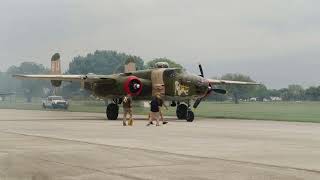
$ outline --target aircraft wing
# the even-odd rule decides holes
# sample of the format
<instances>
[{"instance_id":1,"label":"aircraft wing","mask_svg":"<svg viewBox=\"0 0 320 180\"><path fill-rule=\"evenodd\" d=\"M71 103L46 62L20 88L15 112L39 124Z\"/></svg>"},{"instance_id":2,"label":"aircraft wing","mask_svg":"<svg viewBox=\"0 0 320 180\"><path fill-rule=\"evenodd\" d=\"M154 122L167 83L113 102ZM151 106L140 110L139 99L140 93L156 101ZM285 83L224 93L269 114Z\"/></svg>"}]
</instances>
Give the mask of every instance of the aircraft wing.
<instances>
[{"instance_id":1,"label":"aircraft wing","mask_svg":"<svg viewBox=\"0 0 320 180\"><path fill-rule=\"evenodd\" d=\"M18 79L22 79L37 80L43 80L62 81L85 81L89 82L102 81L108 81L108 80L112 81L114 80L114 76L108 75L21 75L17 74L19 75L14 75L12 76Z\"/></svg>"},{"instance_id":2,"label":"aircraft wing","mask_svg":"<svg viewBox=\"0 0 320 180\"><path fill-rule=\"evenodd\" d=\"M0 93L0 96L8 96L16 94L12 92L11 92L9 93Z\"/></svg>"},{"instance_id":3,"label":"aircraft wing","mask_svg":"<svg viewBox=\"0 0 320 180\"><path fill-rule=\"evenodd\" d=\"M236 81L224 80L208 79L210 83L215 84L219 84L234 85L260 85L260 83L252 82Z\"/></svg>"}]
</instances>

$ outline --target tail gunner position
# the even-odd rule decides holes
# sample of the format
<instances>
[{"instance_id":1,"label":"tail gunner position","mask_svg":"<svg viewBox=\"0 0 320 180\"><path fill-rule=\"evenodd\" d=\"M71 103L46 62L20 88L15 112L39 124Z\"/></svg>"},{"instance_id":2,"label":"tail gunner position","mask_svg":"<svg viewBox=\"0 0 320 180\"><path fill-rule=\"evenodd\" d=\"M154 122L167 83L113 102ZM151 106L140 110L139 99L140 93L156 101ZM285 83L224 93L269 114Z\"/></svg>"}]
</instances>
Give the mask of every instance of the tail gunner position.
<instances>
[{"instance_id":1,"label":"tail gunner position","mask_svg":"<svg viewBox=\"0 0 320 180\"><path fill-rule=\"evenodd\" d=\"M194 114L190 107L197 108L201 101L211 94L213 93L222 94L226 94L226 90L217 88L215 88L215 85L225 84L258 85L258 83L250 82L233 81L209 79L205 78L201 65L199 65L200 75L190 74L180 69L174 68L169 68L167 63L158 63L154 69L136 71L133 61L129 61L125 68L126 70L124 73L108 75L96 75L91 73L86 75L63 75L56 72L61 72L60 66L52 66L53 70L56 73L50 75L15 75L13 76L19 79L27 79L50 80L54 87L60 87L62 81L77 81L81 83L82 88L91 91L96 96L105 99L111 99L114 101L108 105L106 110L107 118L110 120L114 120L118 118L119 110L119 104L121 104L124 96L128 95L132 96L133 100L150 100L155 94L160 94L163 99L167 101L172 101L172 106L176 106L176 114L179 119L184 119L191 123L194 119ZM60 64L56 57L61 57L56 53L52 59L53 64Z\"/></svg>"}]
</instances>

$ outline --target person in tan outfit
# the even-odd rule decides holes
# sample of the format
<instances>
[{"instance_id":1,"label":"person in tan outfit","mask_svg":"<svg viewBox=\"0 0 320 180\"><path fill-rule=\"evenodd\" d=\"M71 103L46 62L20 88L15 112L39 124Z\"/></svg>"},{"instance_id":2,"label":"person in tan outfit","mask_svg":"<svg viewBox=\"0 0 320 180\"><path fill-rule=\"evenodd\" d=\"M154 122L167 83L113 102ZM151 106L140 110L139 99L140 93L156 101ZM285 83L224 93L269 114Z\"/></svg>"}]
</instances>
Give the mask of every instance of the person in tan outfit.
<instances>
[{"instance_id":1,"label":"person in tan outfit","mask_svg":"<svg viewBox=\"0 0 320 180\"><path fill-rule=\"evenodd\" d=\"M132 118L132 99L130 94L129 94L123 98L123 103L122 101L123 105L123 126L126 126L127 125L126 121L127 123L127 114L129 114L129 120L133 119Z\"/></svg>"}]
</instances>

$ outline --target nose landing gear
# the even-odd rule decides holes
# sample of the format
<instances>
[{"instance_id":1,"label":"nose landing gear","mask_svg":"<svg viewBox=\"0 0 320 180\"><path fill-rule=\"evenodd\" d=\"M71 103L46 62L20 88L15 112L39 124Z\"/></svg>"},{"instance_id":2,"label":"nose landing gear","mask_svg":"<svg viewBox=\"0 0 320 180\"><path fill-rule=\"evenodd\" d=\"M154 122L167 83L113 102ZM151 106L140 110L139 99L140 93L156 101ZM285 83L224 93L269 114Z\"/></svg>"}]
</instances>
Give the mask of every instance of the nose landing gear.
<instances>
[{"instance_id":1,"label":"nose landing gear","mask_svg":"<svg viewBox=\"0 0 320 180\"><path fill-rule=\"evenodd\" d=\"M192 109L188 109L186 116L186 117L187 122L193 122L194 118L194 113L190 110Z\"/></svg>"},{"instance_id":2,"label":"nose landing gear","mask_svg":"<svg viewBox=\"0 0 320 180\"><path fill-rule=\"evenodd\" d=\"M188 121L189 122L193 122L194 118L194 114L190 108L190 104L189 107L185 104L179 104L177 107L176 112L177 118L180 119L184 119Z\"/></svg>"}]
</instances>

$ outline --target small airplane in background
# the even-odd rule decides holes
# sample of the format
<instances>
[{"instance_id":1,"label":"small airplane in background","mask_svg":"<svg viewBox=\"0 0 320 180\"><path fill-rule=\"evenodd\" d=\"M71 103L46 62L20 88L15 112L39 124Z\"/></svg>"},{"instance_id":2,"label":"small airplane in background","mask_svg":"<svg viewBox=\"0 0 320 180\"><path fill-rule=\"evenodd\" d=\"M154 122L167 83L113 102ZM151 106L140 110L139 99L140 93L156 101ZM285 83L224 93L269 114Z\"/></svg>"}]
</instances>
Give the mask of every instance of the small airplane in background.
<instances>
[{"instance_id":1,"label":"small airplane in background","mask_svg":"<svg viewBox=\"0 0 320 180\"><path fill-rule=\"evenodd\" d=\"M202 66L199 64L200 75L191 74L181 69L173 68L169 68L168 64L164 62L157 63L155 68L151 69L136 71L134 62L129 60L127 62L124 73L108 75L98 75L90 73L83 75L61 75L60 56L57 52L51 59L51 75L12 75L19 79L50 80L53 86L57 87L61 86L62 81L78 81L84 89L91 91L96 96L105 99L113 99L112 103L108 104L106 111L107 117L110 120L114 120L118 118L119 110L119 106L122 102L122 98L128 94L132 96L134 100L150 100L155 94L160 94L165 101L172 101L171 106L176 106L176 114L179 119L184 119L191 123L194 119L194 114L192 111L191 107L196 108L205 98L214 93L221 94L226 94L226 90L214 86L223 84L228 85L236 84L241 85L259 85L259 83L251 82L234 81L211 79L205 78ZM194 101L193 105L190 104Z\"/></svg>"}]
</instances>

